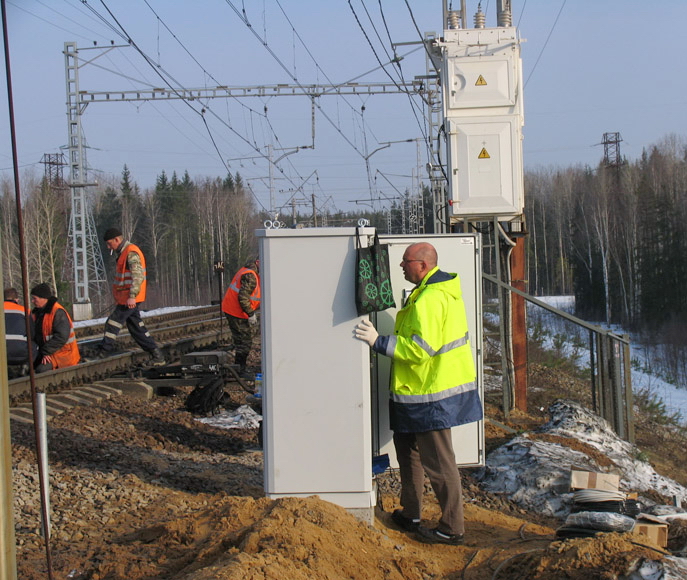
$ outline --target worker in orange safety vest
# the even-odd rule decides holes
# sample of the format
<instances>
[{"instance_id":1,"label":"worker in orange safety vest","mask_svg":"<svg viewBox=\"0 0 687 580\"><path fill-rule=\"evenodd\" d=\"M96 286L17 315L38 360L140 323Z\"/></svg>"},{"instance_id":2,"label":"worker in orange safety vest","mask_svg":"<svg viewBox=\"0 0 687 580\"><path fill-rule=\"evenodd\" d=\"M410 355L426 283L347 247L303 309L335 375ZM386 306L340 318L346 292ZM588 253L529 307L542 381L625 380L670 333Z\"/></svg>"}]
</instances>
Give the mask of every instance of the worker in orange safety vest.
<instances>
[{"instance_id":1,"label":"worker in orange safety vest","mask_svg":"<svg viewBox=\"0 0 687 580\"><path fill-rule=\"evenodd\" d=\"M34 323L34 333L35 341L38 347L38 353L34 363L34 368L37 373L76 365L80 359L80 355L77 343L72 320L65 308L57 302L57 298L53 296L50 287L44 283L40 283L31 290L31 300L33 305L32 316Z\"/></svg>"},{"instance_id":2,"label":"worker in orange safety vest","mask_svg":"<svg viewBox=\"0 0 687 580\"><path fill-rule=\"evenodd\" d=\"M251 258L234 276L226 292L222 302L222 309L228 321L234 346L234 361L239 367L239 372L242 378L252 379L252 374L247 371L247 361L252 348L253 338L253 328L258 323L256 314L260 306L261 294L259 272L259 259Z\"/></svg>"}]
</instances>

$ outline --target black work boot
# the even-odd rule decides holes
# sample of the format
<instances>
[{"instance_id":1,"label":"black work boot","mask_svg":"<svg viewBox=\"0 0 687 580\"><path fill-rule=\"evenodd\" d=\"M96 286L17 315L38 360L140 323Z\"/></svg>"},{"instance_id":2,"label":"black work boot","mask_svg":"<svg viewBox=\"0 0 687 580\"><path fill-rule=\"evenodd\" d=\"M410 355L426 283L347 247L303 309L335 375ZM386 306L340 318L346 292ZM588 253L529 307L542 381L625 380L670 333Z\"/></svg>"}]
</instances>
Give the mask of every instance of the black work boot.
<instances>
[{"instance_id":1,"label":"black work boot","mask_svg":"<svg viewBox=\"0 0 687 580\"><path fill-rule=\"evenodd\" d=\"M154 366L162 366L166 364L165 358L160 348L156 348L151 352L152 364Z\"/></svg>"},{"instance_id":2,"label":"black work boot","mask_svg":"<svg viewBox=\"0 0 687 580\"><path fill-rule=\"evenodd\" d=\"M243 379L252 379L252 373L249 373L247 369L247 363L248 353L240 353L235 355L234 364L239 366L238 375Z\"/></svg>"}]
</instances>

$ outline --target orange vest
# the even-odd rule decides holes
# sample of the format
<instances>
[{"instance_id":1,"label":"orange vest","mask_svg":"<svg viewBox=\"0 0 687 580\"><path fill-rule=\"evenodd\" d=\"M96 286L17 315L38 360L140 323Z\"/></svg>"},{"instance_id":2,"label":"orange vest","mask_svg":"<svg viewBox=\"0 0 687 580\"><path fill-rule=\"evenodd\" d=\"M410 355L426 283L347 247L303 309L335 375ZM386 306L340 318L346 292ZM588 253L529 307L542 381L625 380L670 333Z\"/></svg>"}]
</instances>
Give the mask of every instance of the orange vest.
<instances>
[{"instance_id":1,"label":"orange vest","mask_svg":"<svg viewBox=\"0 0 687 580\"><path fill-rule=\"evenodd\" d=\"M261 296L260 291L260 280L256 271L243 267L235 275L231 282L229 287L226 292L222 302L222 311L237 318L249 319L249 315L244 312L239 303L238 297L241 286L241 279L244 274L250 273L256 276L257 280L257 285L250 297L251 307L255 310L259 309Z\"/></svg>"},{"instance_id":2,"label":"orange vest","mask_svg":"<svg viewBox=\"0 0 687 580\"><path fill-rule=\"evenodd\" d=\"M42 331L45 343L52 338L53 319L57 310L63 310L67 316L70 324L70 333L67 342L57 351L51 355L49 355L54 369L72 366L77 364L80 359L80 355L76 339L72 319L67 312L60 304L55 303L50 313L46 313L43 318Z\"/></svg>"},{"instance_id":3,"label":"orange vest","mask_svg":"<svg viewBox=\"0 0 687 580\"><path fill-rule=\"evenodd\" d=\"M113 290L116 303L120 305L125 305L129 296L131 286L133 281L131 272L128 268L127 263L127 257L129 252L136 252L140 257L144 278L139 292L135 299L137 303L144 302L146 297L147 280L145 259L143 253L136 245L130 243L124 248L117 261Z\"/></svg>"}]
</instances>

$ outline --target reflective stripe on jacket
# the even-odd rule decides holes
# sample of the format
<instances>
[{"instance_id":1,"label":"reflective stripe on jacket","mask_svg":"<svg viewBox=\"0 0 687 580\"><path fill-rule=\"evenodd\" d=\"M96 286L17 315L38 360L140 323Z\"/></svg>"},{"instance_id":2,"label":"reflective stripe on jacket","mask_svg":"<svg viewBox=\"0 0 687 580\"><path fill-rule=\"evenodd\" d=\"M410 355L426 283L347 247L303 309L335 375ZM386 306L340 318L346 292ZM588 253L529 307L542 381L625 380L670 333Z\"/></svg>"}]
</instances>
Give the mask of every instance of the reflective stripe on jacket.
<instances>
[{"instance_id":1,"label":"reflective stripe on jacket","mask_svg":"<svg viewBox=\"0 0 687 580\"><path fill-rule=\"evenodd\" d=\"M130 290L133 283L133 279L132 274L127 263L127 257L132 251L139 255L143 272L143 280L139 292L135 298L137 303L144 302L146 298L147 278L146 263L143 253L139 247L127 241L117 260L113 290L116 303L120 305L126 305L127 301L130 296Z\"/></svg>"},{"instance_id":2,"label":"reflective stripe on jacket","mask_svg":"<svg viewBox=\"0 0 687 580\"><path fill-rule=\"evenodd\" d=\"M72 320L67 311L60 304L56 302L50 312L46 312L43 318L42 327L42 332L44 344L48 342L52 337L54 317L58 310L62 310L66 315L69 322L70 330L67 342L55 352L49 355L54 369L67 367L75 365L80 361L80 355Z\"/></svg>"},{"instance_id":3,"label":"reflective stripe on jacket","mask_svg":"<svg viewBox=\"0 0 687 580\"><path fill-rule=\"evenodd\" d=\"M256 278L257 284L250 296L250 303L253 310L259 309L261 299L260 282L258 273L250 268L242 267L234 276L226 292L222 302L222 312L238 318L248 319L249 315L244 311L239 302L239 294L241 287L241 280L244 274L253 274Z\"/></svg>"},{"instance_id":4,"label":"reflective stripe on jacket","mask_svg":"<svg viewBox=\"0 0 687 580\"><path fill-rule=\"evenodd\" d=\"M423 432L448 428L481 420L483 411L476 380L476 372L469 339L466 314L458 275L446 273L434 267L413 291L402 309L398 312L393 335L381 338L375 344L375 350L393 358L391 378L391 426L395 432Z\"/></svg>"},{"instance_id":5,"label":"reflective stripe on jacket","mask_svg":"<svg viewBox=\"0 0 687 580\"><path fill-rule=\"evenodd\" d=\"M27 346L26 324L25 317L29 314L24 307L13 301L4 301L5 327L5 333L8 364L22 364L28 362L29 354Z\"/></svg>"}]
</instances>

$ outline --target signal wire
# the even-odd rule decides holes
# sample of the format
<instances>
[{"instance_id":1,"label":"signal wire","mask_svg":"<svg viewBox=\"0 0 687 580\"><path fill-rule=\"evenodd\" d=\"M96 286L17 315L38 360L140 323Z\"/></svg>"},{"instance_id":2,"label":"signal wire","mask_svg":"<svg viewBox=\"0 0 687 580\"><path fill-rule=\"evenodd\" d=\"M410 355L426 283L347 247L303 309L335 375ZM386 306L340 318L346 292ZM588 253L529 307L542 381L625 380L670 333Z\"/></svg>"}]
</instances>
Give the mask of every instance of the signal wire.
<instances>
[{"instance_id":1,"label":"signal wire","mask_svg":"<svg viewBox=\"0 0 687 580\"><path fill-rule=\"evenodd\" d=\"M263 153L252 143L222 119L205 103L200 111L199 111L189 103L169 81L168 78L172 80L178 87L184 86L176 80L173 76L162 67L157 65L138 45L130 36L126 30L110 10L104 0L100 0L103 6L110 16L121 30L121 31L116 28L91 6L89 5L87 0L81 0L96 16L101 21L116 34L135 49L162 80L168 86L172 92L180 98L184 104L201 117L209 138L219 158L227 173L231 172L222 155L215 139L206 120L205 113L208 112L240 139L254 149L266 159L269 160L267 156ZM258 204L265 209L258 197L254 196ZM281 168L277 168L282 172Z\"/></svg>"},{"instance_id":2,"label":"signal wire","mask_svg":"<svg viewBox=\"0 0 687 580\"><path fill-rule=\"evenodd\" d=\"M422 44L425 50L428 59L431 59L431 55L428 48L426 43L421 33L413 12L408 0L404 0L406 5L411 19ZM426 135L426 143L428 151L428 156L431 151L429 139L432 137ZM438 165L441 167L445 177L445 172L439 158L439 154L437 153L437 157ZM429 102L425 104L429 106ZM437 152L440 150L437 148Z\"/></svg>"},{"instance_id":3,"label":"signal wire","mask_svg":"<svg viewBox=\"0 0 687 580\"><path fill-rule=\"evenodd\" d=\"M394 47L394 58L393 62L397 65L402 82L405 82L401 63L401 59L397 56L392 38L386 22L384 11L382 4L382 0L378 0L380 12L391 46ZM409 98L410 103L425 143L426 150L428 157L431 157L431 153L429 135L425 132L425 128L420 121L415 113L415 107L417 106L411 97L410 93L407 93ZM430 105L421 93L420 95L423 102L428 106ZM423 114L423 120L426 116L424 111L419 111Z\"/></svg>"},{"instance_id":4,"label":"signal wire","mask_svg":"<svg viewBox=\"0 0 687 580\"><path fill-rule=\"evenodd\" d=\"M245 12L245 7L242 15L230 0L225 0L226 2L240 19L274 59L293 81L305 92L303 85L292 74L289 70L279 58L266 41L256 32L255 28L251 25ZM317 101L313 99L313 101L324 117L335 129L348 144L362 157L364 157L363 153L355 145L341 130L333 121L322 109L321 105Z\"/></svg>"},{"instance_id":5,"label":"signal wire","mask_svg":"<svg viewBox=\"0 0 687 580\"><path fill-rule=\"evenodd\" d=\"M427 142L427 136L422 123L418 117L416 110L416 105L408 91L402 89L395 79L388 71L381 61L378 54L373 45L358 16L350 0L348 0L348 4L359 27L381 67L400 92L404 93L408 96L413 114L423 137L425 142ZM360 0L362 4L375 32L387 55L389 57L383 42L379 35L365 4L364 0ZM398 72L402 82L404 82L402 71L399 61L396 55L389 61L398 65ZM382 5L380 0L380 11L386 27L386 20L384 16ZM368 172L368 182L369 180L369 162L366 158L366 164ZM387 28L387 33L390 39L388 27Z\"/></svg>"}]
</instances>

